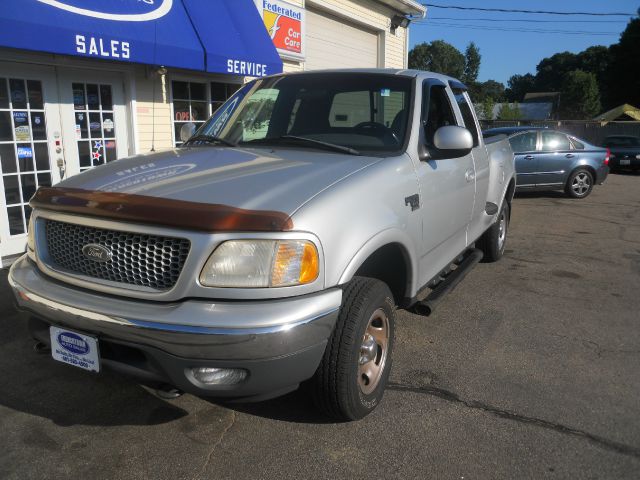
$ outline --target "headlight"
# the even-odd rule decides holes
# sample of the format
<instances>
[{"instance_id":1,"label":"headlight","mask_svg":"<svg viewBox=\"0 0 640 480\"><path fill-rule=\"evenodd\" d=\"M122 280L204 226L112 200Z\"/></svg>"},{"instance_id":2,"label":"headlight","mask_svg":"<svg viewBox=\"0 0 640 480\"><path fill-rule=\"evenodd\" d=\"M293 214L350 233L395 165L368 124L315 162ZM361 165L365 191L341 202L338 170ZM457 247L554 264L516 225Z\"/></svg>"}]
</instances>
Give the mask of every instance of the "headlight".
<instances>
[{"instance_id":1,"label":"headlight","mask_svg":"<svg viewBox=\"0 0 640 480\"><path fill-rule=\"evenodd\" d=\"M292 286L310 283L317 279L319 271L319 261L317 249L313 243L305 240L236 240L225 242L218 246L209 258L200 275L200 283L205 286L214 287L259 288Z\"/></svg>"},{"instance_id":2,"label":"headlight","mask_svg":"<svg viewBox=\"0 0 640 480\"><path fill-rule=\"evenodd\" d=\"M33 213L32 211L29 221L27 233L28 233L27 240L27 244L28 250L33 251L35 250L35 226L34 228L35 223L34 218L35 218Z\"/></svg>"}]
</instances>

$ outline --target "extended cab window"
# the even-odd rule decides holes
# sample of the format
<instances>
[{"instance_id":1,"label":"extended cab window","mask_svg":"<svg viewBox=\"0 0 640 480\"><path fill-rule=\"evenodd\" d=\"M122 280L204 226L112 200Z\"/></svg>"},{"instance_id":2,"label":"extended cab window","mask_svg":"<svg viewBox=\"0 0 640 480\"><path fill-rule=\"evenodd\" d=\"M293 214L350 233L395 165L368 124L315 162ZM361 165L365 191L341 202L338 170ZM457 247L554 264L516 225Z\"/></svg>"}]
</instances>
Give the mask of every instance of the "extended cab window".
<instances>
[{"instance_id":1,"label":"extended cab window","mask_svg":"<svg viewBox=\"0 0 640 480\"><path fill-rule=\"evenodd\" d=\"M461 89L455 89L454 87L453 92L461 112L465 126L471 133L474 140L474 146L479 146L479 134L474 116L472 110L472 109L465 91Z\"/></svg>"},{"instance_id":2,"label":"extended cab window","mask_svg":"<svg viewBox=\"0 0 640 480\"><path fill-rule=\"evenodd\" d=\"M426 145L433 146L433 140L435 132L442 126L456 125L455 116L446 92L446 87L439 85L430 86L426 86L423 92L423 98L422 121L424 129Z\"/></svg>"},{"instance_id":3,"label":"extended cab window","mask_svg":"<svg viewBox=\"0 0 640 480\"><path fill-rule=\"evenodd\" d=\"M527 132L511 137L509 141L514 152L515 153L536 151L537 133L535 132Z\"/></svg>"},{"instance_id":4,"label":"extended cab window","mask_svg":"<svg viewBox=\"0 0 640 480\"><path fill-rule=\"evenodd\" d=\"M541 151L557 151L570 150L571 148L570 142L567 136L563 134L556 132L541 132L542 144Z\"/></svg>"}]
</instances>

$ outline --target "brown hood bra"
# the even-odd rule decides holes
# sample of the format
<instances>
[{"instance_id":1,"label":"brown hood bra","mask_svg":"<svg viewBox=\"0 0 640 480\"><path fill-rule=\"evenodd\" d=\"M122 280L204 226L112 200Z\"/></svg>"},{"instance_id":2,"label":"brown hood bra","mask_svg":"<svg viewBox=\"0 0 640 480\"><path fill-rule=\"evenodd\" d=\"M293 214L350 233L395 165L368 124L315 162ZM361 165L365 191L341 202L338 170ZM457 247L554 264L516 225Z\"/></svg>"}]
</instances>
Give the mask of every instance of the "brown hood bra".
<instances>
[{"instance_id":1,"label":"brown hood bra","mask_svg":"<svg viewBox=\"0 0 640 480\"><path fill-rule=\"evenodd\" d=\"M56 187L43 187L38 190L30 202L31 208L40 208L60 212L77 214L114 220L121 220L184 229L211 232L249 231L254 232L272 232L287 231L293 229L293 223L288 214L276 211L256 210L243 209L221 204L210 204L124 193Z\"/></svg>"}]
</instances>

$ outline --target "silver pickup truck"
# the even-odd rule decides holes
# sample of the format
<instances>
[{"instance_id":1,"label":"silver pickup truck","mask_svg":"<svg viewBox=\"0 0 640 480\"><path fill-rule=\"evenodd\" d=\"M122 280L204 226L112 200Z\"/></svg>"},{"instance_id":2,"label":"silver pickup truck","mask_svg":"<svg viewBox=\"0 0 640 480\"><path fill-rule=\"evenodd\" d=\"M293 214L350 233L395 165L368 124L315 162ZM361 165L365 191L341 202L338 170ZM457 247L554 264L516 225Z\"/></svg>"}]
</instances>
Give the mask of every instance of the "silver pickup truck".
<instances>
[{"instance_id":1,"label":"silver pickup truck","mask_svg":"<svg viewBox=\"0 0 640 480\"><path fill-rule=\"evenodd\" d=\"M363 418L379 404L390 372L397 307L426 316L481 258L495 262L504 252L515 180L513 152L504 136L483 140L465 86L455 79L432 73L406 70L349 70L277 75L248 82L194 133L192 124L183 127L183 144L174 150L118 160L40 190L33 196L27 253L12 266L9 277L19 308L25 313L38 350L50 352L54 359L94 372L109 367L167 392L186 392L232 400L259 400L287 393L305 382L318 406L329 415L344 420Z\"/></svg>"}]
</instances>

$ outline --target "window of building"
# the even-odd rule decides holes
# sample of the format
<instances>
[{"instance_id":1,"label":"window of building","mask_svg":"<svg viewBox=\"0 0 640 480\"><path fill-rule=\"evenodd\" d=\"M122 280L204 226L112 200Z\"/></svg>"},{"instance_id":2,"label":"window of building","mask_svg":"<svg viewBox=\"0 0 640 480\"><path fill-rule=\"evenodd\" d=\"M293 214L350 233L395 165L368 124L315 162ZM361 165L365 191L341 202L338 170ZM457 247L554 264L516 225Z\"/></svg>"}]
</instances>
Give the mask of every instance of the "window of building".
<instances>
[{"instance_id":1,"label":"window of building","mask_svg":"<svg viewBox=\"0 0 640 480\"><path fill-rule=\"evenodd\" d=\"M117 159L113 102L111 86L85 83L73 83L74 117L80 167L81 172L91 168Z\"/></svg>"},{"instance_id":2,"label":"window of building","mask_svg":"<svg viewBox=\"0 0 640 480\"><path fill-rule=\"evenodd\" d=\"M11 78L0 78L0 180L4 188L3 208L5 206L8 219L10 236L25 234L31 212L28 202L39 186L50 186L52 182L46 131L46 121L44 107L42 85L40 81Z\"/></svg>"},{"instance_id":3,"label":"window of building","mask_svg":"<svg viewBox=\"0 0 640 480\"><path fill-rule=\"evenodd\" d=\"M209 109L207 93L207 83L202 83L179 81L172 81L172 87L175 142L176 146L181 144L180 135L180 131L183 125L190 122L194 123L198 129L201 124L205 122L209 116Z\"/></svg>"},{"instance_id":4,"label":"window of building","mask_svg":"<svg viewBox=\"0 0 640 480\"><path fill-rule=\"evenodd\" d=\"M215 112L219 107L237 91L240 86L239 84L230 84L224 83L212 82L210 87L211 97L211 113Z\"/></svg>"},{"instance_id":5,"label":"window of building","mask_svg":"<svg viewBox=\"0 0 640 480\"><path fill-rule=\"evenodd\" d=\"M181 145L180 132L183 125L190 122L195 124L198 129L241 85L235 84L212 82L209 84L202 82L180 81L172 81L173 114L174 136L176 146Z\"/></svg>"}]
</instances>

